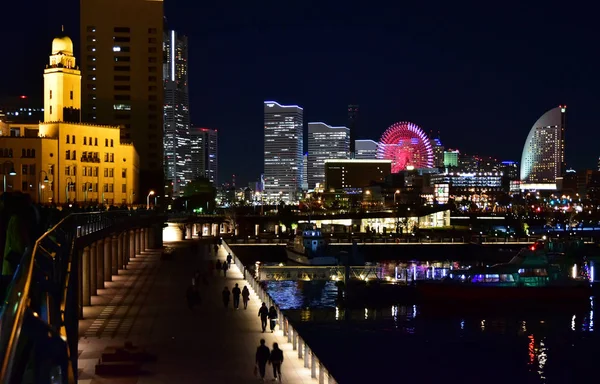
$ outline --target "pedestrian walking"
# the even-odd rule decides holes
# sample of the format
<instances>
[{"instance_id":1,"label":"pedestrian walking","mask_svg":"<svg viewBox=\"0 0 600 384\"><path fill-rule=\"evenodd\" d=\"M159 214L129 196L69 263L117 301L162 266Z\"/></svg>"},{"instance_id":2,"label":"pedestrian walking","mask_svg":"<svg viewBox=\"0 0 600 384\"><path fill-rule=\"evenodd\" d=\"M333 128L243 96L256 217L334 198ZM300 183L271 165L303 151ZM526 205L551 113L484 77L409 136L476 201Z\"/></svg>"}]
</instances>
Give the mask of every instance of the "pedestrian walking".
<instances>
[{"instance_id":1,"label":"pedestrian walking","mask_svg":"<svg viewBox=\"0 0 600 384\"><path fill-rule=\"evenodd\" d=\"M270 355L269 359L269 363L272 365L273 369L274 380L281 382L282 381L281 368L284 358L283 351L278 347L278 343L274 343Z\"/></svg>"},{"instance_id":2,"label":"pedestrian walking","mask_svg":"<svg viewBox=\"0 0 600 384\"><path fill-rule=\"evenodd\" d=\"M230 265L233 259L233 257L230 252L227 256L227 261L228 265Z\"/></svg>"},{"instance_id":3,"label":"pedestrian walking","mask_svg":"<svg viewBox=\"0 0 600 384\"><path fill-rule=\"evenodd\" d=\"M215 244L214 247L214 253L215 257L218 256L218 252L219 246Z\"/></svg>"},{"instance_id":4,"label":"pedestrian walking","mask_svg":"<svg viewBox=\"0 0 600 384\"><path fill-rule=\"evenodd\" d=\"M231 293L227 287L226 286L222 292L222 297L223 303L225 308L228 308Z\"/></svg>"},{"instance_id":5,"label":"pedestrian walking","mask_svg":"<svg viewBox=\"0 0 600 384\"><path fill-rule=\"evenodd\" d=\"M263 381L264 381L266 370L266 365L270 357L270 353L269 349L265 344L265 340L261 338L259 347L257 347L255 358L255 365L256 363L255 373L257 369L261 379Z\"/></svg>"},{"instance_id":6,"label":"pedestrian walking","mask_svg":"<svg viewBox=\"0 0 600 384\"><path fill-rule=\"evenodd\" d=\"M229 269L229 265L225 262L222 263L223 276L226 277L227 275L227 270Z\"/></svg>"},{"instance_id":7,"label":"pedestrian walking","mask_svg":"<svg viewBox=\"0 0 600 384\"><path fill-rule=\"evenodd\" d=\"M272 306L269 308L268 317L270 321L270 327L271 333L273 333L275 328L278 316L277 311L274 306Z\"/></svg>"},{"instance_id":8,"label":"pedestrian walking","mask_svg":"<svg viewBox=\"0 0 600 384\"><path fill-rule=\"evenodd\" d=\"M261 322L262 332L264 333L266 329L267 325L267 321L269 313L269 311L266 305L267 304L263 302L258 312L258 316L261 318Z\"/></svg>"},{"instance_id":9,"label":"pedestrian walking","mask_svg":"<svg viewBox=\"0 0 600 384\"><path fill-rule=\"evenodd\" d=\"M244 286L242 290L242 296L244 308L246 311L248 303L250 294L250 293L247 287L248 286Z\"/></svg>"},{"instance_id":10,"label":"pedestrian walking","mask_svg":"<svg viewBox=\"0 0 600 384\"><path fill-rule=\"evenodd\" d=\"M233 306L236 311L239 307L239 306L241 291L237 283L236 283L234 288L233 288L231 292L233 296Z\"/></svg>"},{"instance_id":11,"label":"pedestrian walking","mask_svg":"<svg viewBox=\"0 0 600 384\"><path fill-rule=\"evenodd\" d=\"M221 261L217 259L217 260L215 264L215 269L217 272L217 277L218 275L221 271L222 270L222 266Z\"/></svg>"}]
</instances>

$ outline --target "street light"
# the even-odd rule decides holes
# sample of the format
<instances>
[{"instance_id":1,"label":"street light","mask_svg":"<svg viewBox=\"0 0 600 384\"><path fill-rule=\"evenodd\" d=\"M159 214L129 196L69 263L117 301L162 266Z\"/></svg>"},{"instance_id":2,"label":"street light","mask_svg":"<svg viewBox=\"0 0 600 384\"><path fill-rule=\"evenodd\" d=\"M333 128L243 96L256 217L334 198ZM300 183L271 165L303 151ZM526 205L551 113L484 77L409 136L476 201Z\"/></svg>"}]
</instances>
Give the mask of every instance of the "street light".
<instances>
[{"instance_id":1,"label":"street light","mask_svg":"<svg viewBox=\"0 0 600 384\"><path fill-rule=\"evenodd\" d=\"M394 193L394 206L396 203L396 194L400 194L400 190L396 190Z\"/></svg>"},{"instance_id":2,"label":"street light","mask_svg":"<svg viewBox=\"0 0 600 384\"><path fill-rule=\"evenodd\" d=\"M152 189L147 196L147 208L149 211L150 207L150 196L154 195L155 193Z\"/></svg>"},{"instance_id":3,"label":"street light","mask_svg":"<svg viewBox=\"0 0 600 384\"><path fill-rule=\"evenodd\" d=\"M73 183L72 179L69 177L67 177L66 180L67 183L65 188L66 190L66 203L69 203L69 193L70 187Z\"/></svg>"},{"instance_id":4,"label":"street light","mask_svg":"<svg viewBox=\"0 0 600 384\"><path fill-rule=\"evenodd\" d=\"M14 168L14 163L11 161L6 161L2 164L3 172L3 192L6 192L7 188L6 169L5 165L7 164L11 164L12 166L10 169L9 174L10 176L14 176L17 174Z\"/></svg>"},{"instance_id":5,"label":"street light","mask_svg":"<svg viewBox=\"0 0 600 384\"><path fill-rule=\"evenodd\" d=\"M45 176L43 180L43 183L48 183L49 181L46 171L42 170L39 172L38 185L38 203L41 204L42 202L42 190L44 187L42 184L42 180L41 178L42 172Z\"/></svg>"}]
</instances>

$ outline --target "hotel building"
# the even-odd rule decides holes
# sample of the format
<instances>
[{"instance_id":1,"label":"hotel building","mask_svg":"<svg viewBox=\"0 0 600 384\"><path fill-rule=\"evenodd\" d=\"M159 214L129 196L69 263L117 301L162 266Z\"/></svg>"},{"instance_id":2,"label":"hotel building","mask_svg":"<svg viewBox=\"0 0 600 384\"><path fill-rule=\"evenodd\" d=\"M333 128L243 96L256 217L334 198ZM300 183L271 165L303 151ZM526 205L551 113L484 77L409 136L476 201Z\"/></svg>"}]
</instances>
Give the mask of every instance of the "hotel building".
<instances>
[{"instance_id":1,"label":"hotel building","mask_svg":"<svg viewBox=\"0 0 600 384\"><path fill-rule=\"evenodd\" d=\"M334 127L321 122L310 122L308 125L308 156L307 161L308 189L314 189L318 183L322 186L325 180L325 169L324 164L326 159L347 159L350 152L350 129L346 127Z\"/></svg>"}]
</instances>

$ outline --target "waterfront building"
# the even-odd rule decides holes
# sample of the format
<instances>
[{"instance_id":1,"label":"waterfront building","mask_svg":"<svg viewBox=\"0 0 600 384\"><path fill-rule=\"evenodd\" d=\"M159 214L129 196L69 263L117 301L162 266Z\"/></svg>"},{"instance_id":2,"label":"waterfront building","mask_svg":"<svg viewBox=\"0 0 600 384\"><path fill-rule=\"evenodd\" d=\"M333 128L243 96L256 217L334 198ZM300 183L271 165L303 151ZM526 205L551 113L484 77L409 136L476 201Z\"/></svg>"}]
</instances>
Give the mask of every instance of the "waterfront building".
<instances>
[{"instance_id":1,"label":"waterfront building","mask_svg":"<svg viewBox=\"0 0 600 384\"><path fill-rule=\"evenodd\" d=\"M439 138L432 138L431 140L430 138L431 146L433 151L434 163L434 167L437 168L443 168L444 166L444 147Z\"/></svg>"},{"instance_id":2,"label":"waterfront building","mask_svg":"<svg viewBox=\"0 0 600 384\"><path fill-rule=\"evenodd\" d=\"M325 175L324 163L326 159L347 159L350 149L350 130L346 127L334 127L321 122L310 122L308 125L308 160L307 164L308 180L308 189L314 189L316 185L324 183Z\"/></svg>"},{"instance_id":3,"label":"waterfront building","mask_svg":"<svg viewBox=\"0 0 600 384\"><path fill-rule=\"evenodd\" d=\"M475 172L471 173L457 172L447 172L443 173L430 175L430 185L441 185L445 184L449 185L449 194L467 194L465 195L498 192L503 191L503 174L500 172Z\"/></svg>"},{"instance_id":4,"label":"waterfront building","mask_svg":"<svg viewBox=\"0 0 600 384\"><path fill-rule=\"evenodd\" d=\"M506 179L511 180L509 181L519 180L519 166L518 162L510 161L502 161L500 171L502 172Z\"/></svg>"},{"instance_id":5,"label":"waterfront building","mask_svg":"<svg viewBox=\"0 0 600 384\"><path fill-rule=\"evenodd\" d=\"M451 167L457 167L460 153L458 150L447 150L449 151L444 151L444 157L443 164L444 162L444 167L448 168Z\"/></svg>"},{"instance_id":6,"label":"waterfront building","mask_svg":"<svg viewBox=\"0 0 600 384\"><path fill-rule=\"evenodd\" d=\"M367 139L365 140L355 140L355 159L377 159L378 144L376 141Z\"/></svg>"},{"instance_id":7,"label":"waterfront building","mask_svg":"<svg viewBox=\"0 0 600 384\"><path fill-rule=\"evenodd\" d=\"M131 204L138 201L139 159L135 146L121 138L119 126L98 125L79 122L81 107L81 73L77 68L71 39L61 35L53 40L49 64L44 71L44 122L36 124L3 123L0 154L2 165L1 170L6 179L5 191L20 191L31 195L33 201L41 203L57 203L75 202L82 203Z\"/></svg>"},{"instance_id":8,"label":"waterfront building","mask_svg":"<svg viewBox=\"0 0 600 384\"><path fill-rule=\"evenodd\" d=\"M345 191L349 193L361 193L363 188L371 184L384 182L387 176L391 174L392 160L342 159L329 159L324 162L325 170L325 191L330 192L341 191Z\"/></svg>"},{"instance_id":9,"label":"waterfront building","mask_svg":"<svg viewBox=\"0 0 600 384\"><path fill-rule=\"evenodd\" d=\"M82 83L82 120L96 124L105 124L121 127L121 139L132 141L140 155L141 189L145 194L151 189L161 196L164 185L163 160L163 80L162 75L163 53L163 2L142 0L86 0L80 2L80 19L81 57L83 74Z\"/></svg>"},{"instance_id":10,"label":"waterfront building","mask_svg":"<svg viewBox=\"0 0 600 384\"><path fill-rule=\"evenodd\" d=\"M218 131L215 129L193 127L190 131L190 157L191 171L190 176L192 180L202 177L207 178L214 186L218 186Z\"/></svg>"},{"instance_id":11,"label":"waterfront building","mask_svg":"<svg viewBox=\"0 0 600 384\"><path fill-rule=\"evenodd\" d=\"M557 178L562 177L565 169L564 158L564 135L566 123L566 106L559 106L548 111L537 120L529 132L524 147L522 155L520 172L521 186L523 190L532 189L539 189L556 190Z\"/></svg>"},{"instance_id":12,"label":"waterfront building","mask_svg":"<svg viewBox=\"0 0 600 384\"><path fill-rule=\"evenodd\" d=\"M164 149L163 154L165 179L173 185L173 195L178 196L182 194L184 186L192 180L192 173L194 169L191 164L190 127L189 95L188 88L188 51L187 36L179 35L175 30L165 31L163 39L164 60L163 64L164 94L164 126L163 131L164 137L163 141Z\"/></svg>"},{"instance_id":13,"label":"waterfront building","mask_svg":"<svg viewBox=\"0 0 600 384\"><path fill-rule=\"evenodd\" d=\"M269 202L293 202L298 201L300 189L303 183L302 167L303 163L303 109L296 105L282 105L274 101L264 101L264 170L265 192L264 201Z\"/></svg>"}]
</instances>

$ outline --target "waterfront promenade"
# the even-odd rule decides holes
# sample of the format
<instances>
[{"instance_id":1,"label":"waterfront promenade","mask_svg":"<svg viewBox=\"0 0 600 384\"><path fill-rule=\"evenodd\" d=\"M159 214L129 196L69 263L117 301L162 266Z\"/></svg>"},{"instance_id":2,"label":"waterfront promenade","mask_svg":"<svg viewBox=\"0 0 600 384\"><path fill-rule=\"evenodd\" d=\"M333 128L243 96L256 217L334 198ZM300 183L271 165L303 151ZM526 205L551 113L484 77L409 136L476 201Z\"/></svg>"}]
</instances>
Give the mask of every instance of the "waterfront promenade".
<instances>
[{"instance_id":1,"label":"waterfront promenade","mask_svg":"<svg viewBox=\"0 0 600 384\"><path fill-rule=\"evenodd\" d=\"M260 339L265 337L268 347L277 341L286 356L282 369L283 382L292 384L317 383L316 379L310 379L310 370L306 368L279 329L274 334L261 332L259 319L257 315L260 302L252 288L244 281L238 268L232 263L226 279L215 273L209 274L207 285L201 285L202 304L191 312L188 308L185 297L186 288L190 285L195 269L206 271L209 259L216 260L207 243L200 242L196 252L190 252L192 241L164 245L177 248L172 260L160 260L160 251L148 251L132 259L126 270L120 271L99 295L92 297L92 306L84 309L84 319L80 323L79 362L79 383L151 384L164 383L254 383L258 381L254 376L254 355ZM94 369L102 352L106 347L123 345L125 341L130 341L136 346L142 347L157 357L157 361L142 365L143 373L137 376L121 377L101 377L94 375ZM231 289L236 283L250 288L251 294L248 310L233 310L231 303L229 309L225 310L221 300L221 292L226 284ZM222 246L217 257L223 261L227 256ZM272 379L272 368L267 366L267 382Z\"/></svg>"}]
</instances>

